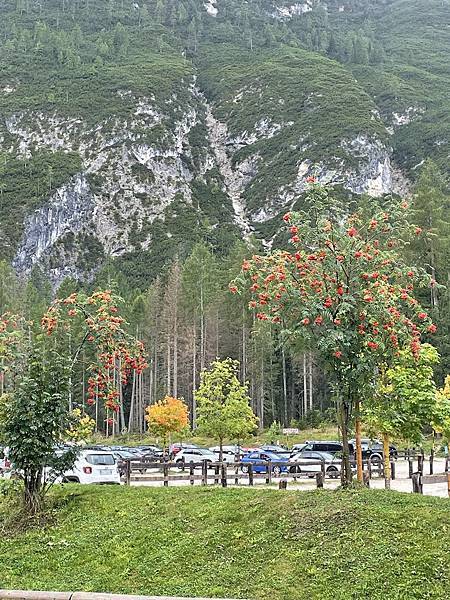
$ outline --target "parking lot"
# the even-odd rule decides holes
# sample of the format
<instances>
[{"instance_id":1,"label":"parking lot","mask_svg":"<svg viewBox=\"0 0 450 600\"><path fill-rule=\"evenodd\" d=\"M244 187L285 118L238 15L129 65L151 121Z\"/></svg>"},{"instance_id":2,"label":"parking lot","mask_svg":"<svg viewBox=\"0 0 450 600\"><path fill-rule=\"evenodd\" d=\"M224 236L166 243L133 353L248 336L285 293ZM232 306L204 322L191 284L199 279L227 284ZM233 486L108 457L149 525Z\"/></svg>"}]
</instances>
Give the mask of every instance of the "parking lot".
<instances>
[{"instance_id":1,"label":"parking lot","mask_svg":"<svg viewBox=\"0 0 450 600\"><path fill-rule=\"evenodd\" d=\"M257 448L243 449L237 446L226 447L221 461L218 447L208 449L192 444L179 444L178 448L170 447L168 456L160 447L152 446L133 448L98 446L85 447L78 456L74 469L58 477L57 482L94 483L120 483L135 486L155 487L168 486L207 486L214 485L248 487L263 489L269 487L279 487L281 481L287 481L287 488L302 491L312 490L319 486L325 489L336 489L340 484L341 461L339 455L331 454L330 450L339 450L337 442L310 442L308 446L326 444L330 446L329 451L314 452L306 446L297 454L297 449L288 449L268 445ZM391 489L400 492L413 493L413 484L410 473L419 471L418 455L408 463L403 452L399 452L394 448L396 458L391 457L394 468L394 477L391 481ZM382 490L385 486L379 455L372 454L370 459L364 459L365 470L371 465L370 488ZM448 481L428 483L426 478L422 481L424 495L448 497ZM443 458L434 458L433 471L435 475L444 474L447 461ZM424 458L423 476L430 474L430 458ZM14 470L4 470L5 457L0 470L7 479ZM354 475L356 480L356 468L353 462ZM378 463L371 460L377 456Z\"/></svg>"}]
</instances>

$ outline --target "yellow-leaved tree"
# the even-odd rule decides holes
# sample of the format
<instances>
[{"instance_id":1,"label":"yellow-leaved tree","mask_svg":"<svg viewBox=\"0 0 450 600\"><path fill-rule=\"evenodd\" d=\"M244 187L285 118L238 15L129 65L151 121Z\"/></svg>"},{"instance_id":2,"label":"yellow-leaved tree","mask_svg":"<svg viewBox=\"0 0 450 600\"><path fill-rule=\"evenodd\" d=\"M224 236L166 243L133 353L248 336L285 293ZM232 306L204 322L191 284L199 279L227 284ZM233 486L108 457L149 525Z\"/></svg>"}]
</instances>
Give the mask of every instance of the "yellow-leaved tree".
<instances>
[{"instance_id":1,"label":"yellow-leaved tree","mask_svg":"<svg viewBox=\"0 0 450 600\"><path fill-rule=\"evenodd\" d=\"M166 446L169 441L170 443L171 434L185 432L188 428L188 409L184 401L167 395L164 399L146 408L146 419L150 431L156 435L163 437Z\"/></svg>"}]
</instances>

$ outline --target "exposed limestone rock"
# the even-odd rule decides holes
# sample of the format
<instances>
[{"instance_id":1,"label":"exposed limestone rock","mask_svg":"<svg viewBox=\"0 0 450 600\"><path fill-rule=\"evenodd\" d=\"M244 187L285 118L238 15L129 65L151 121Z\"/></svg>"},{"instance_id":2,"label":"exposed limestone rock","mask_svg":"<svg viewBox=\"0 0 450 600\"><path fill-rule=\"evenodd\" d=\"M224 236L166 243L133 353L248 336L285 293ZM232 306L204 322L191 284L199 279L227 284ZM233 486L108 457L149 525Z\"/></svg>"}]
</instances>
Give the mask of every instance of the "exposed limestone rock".
<instances>
[{"instance_id":1,"label":"exposed limestone rock","mask_svg":"<svg viewBox=\"0 0 450 600\"><path fill-rule=\"evenodd\" d=\"M27 218L23 238L13 263L13 265L19 274L28 274L31 270L53 246L69 233L76 234L88 227L92 229L92 222L95 203L90 187L84 175L79 174L70 182L59 189L44 206L37 210Z\"/></svg>"},{"instance_id":2,"label":"exposed limestone rock","mask_svg":"<svg viewBox=\"0 0 450 600\"><path fill-rule=\"evenodd\" d=\"M210 16L215 17L216 17L218 13L218 9L216 5L217 4L217 0L209 0L205 2L204 1L204 5L205 9Z\"/></svg>"},{"instance_id":3,"label":"exposed limestone rock","mask_svg":"<svg viewBox=\"0 0 450 600\"><path fill-rule=\"evenodd\" d=\"M271 15L278 19L290 19L294 17L294 16L298 16L308 12L312 11L312 0L307 0L302 3L296 3L291 5L275 6L275 12Z\"/></svg>"},{"instance_id":4,"label":"exposed limestone rock","mask_svg":"<svg viewBox=\"0 0 450 600\"><path fill-rule=\"evenodd\" d=\"M93 126L78 119L27 111L7 117L5 124L9 136L0 137L0 149L24 160L40 149L80 153L83 171L62 187L41 207L26 219L23 237L14 261L17 272L27 274L37 263L45 267L56 286L65 276L82 277L87 274L78 265L77 237L92 235L106 256L119 256L129 251L151 248L152 240L149 228L157 220L164 219L165 210L177 200L192 205L195 180L207 185L209 173L217 170L234 211L234 221L247 238L257 225L277 216L294 202L306 189L306 178L313 173L323 184L340 185L355 193L367 193L377 196L390 192L407 193L407 182L391 163L391 151L381 141L364 136L342 141L339 156L316 164L307 156L315 142L305 142L303 135L290 146L289 152L298 153L297 171L292 181L287 181L250 210L246 204L249 188L261 174L261 144L279 135L294 123L263 116L249 129L231 133L227 123L218 119L215 106L207 101L194 79L186 85L187 95L171 93L164 103L157 102L153 95L139 96L128 90L118 90L116 94L130 106L126 118L111 117ZM255 86L250 89L237 91L231 102L238 104L248 92L261 96L263 91ZM203 137L191 148L191 134L198 125ZM407 113L413 119L417 112ZM89 181L96 182L91 190ZM209 2L215 8L218 2Z\"/></svg>"},{"instance_id":5,"label":"exposed limestone rock","mask_svg":"<svg viewBox=\"0 0 450 600\"><path fill-rule=\"evenodd\" d=\"M257 157L252 157L233 167L232 161L227 152L228 139L229 139L227 126L217 120L214 116L210 105L206 102L206 122L209 134L209 141L216 160L217 165L224 179L226 190L232 202L236 221L246 236L250 233L251 227L246 216L245 204L242 198L243 193L246 187L256 174L257 168Z\"/></svg>"}]
</instances>

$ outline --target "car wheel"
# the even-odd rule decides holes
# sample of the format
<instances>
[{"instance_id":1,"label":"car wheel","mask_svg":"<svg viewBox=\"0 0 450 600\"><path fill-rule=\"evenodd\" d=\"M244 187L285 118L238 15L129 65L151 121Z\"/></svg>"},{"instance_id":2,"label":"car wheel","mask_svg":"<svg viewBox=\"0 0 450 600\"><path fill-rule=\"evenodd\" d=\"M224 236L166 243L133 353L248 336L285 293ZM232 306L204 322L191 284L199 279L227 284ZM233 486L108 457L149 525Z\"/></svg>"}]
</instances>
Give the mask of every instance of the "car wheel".
<instances>
[{"instance_id":1,"label":"car wheel","mask_svg":"<svg viewBox=\"0 0 450 600\"><path fill-rule=\"evenodd\" d=\"M69 483L73 483L78 484L80 483L79 478L75 477L65 477L62 479L62 483L68 484Z\"/></svg>"},{"instance_id":2,"label":"car wheel","mask_svg":"<svg viewBox=\"0 0 450 600\"><path fill-rule=\"evenodd\" d=\"M244 473L248 473L249 469L250 468L246 465L242 465L241 467L241 471Z\"/></svg>"},{"instance_id":3,"label":"car wheel","mask_svg":"<svg viewBox=\"0 0 450 600\"><path fill-rule=\"evenodd\" d=\"M178 468L181 469L183 468L183 460L179 459L181 460L177 460L175 463Z\"/></svg>"},{"instance_id":4,"label":"car wheel","mask_svg":"<svg viewBox=\"0 0 450 600\"><path fill-rule=\"evenodd\" d=\"M281 467L279 466L274 466L273 469L273 475L277 477L280 476L281 472Z\"/></svg>"},{"instance_id":5,"label":"car wheel","mask_svg":"<svg viewBox=\"0 0 450 600\"><path fill-rule=\"evenodd\" d=\"M339 474L339 472L337 468L335 467L329 467L326 472L329 477L333 479L334 479L338 478Z\"/></svg>"},{"instance_id":6,"label":"car wheel","mask_svg":"<svg viewBox=\"0 0 450 600\"><path fill-rule=\"evenodd\" d=\"M378 454L374 454L370 456L370 461L372 465L376 465L377 466L381 464L382 460L382 456Z\"/></svg>"}]
</instances>

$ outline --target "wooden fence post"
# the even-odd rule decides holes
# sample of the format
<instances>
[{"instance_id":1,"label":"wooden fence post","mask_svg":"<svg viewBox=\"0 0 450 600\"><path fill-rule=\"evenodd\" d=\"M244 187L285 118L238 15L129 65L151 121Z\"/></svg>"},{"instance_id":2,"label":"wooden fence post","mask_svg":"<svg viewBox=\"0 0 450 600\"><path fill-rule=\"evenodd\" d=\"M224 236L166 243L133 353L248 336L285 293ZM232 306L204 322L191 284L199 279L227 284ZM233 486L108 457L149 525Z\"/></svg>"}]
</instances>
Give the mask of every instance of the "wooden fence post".
<instances>
[{"instance_id":1,"label":"wooden fence post","mask_svg":"<svg viewBox=\"0 0 450 600\"><path fill-rule=\"evenodd\" d=\"M189 473L190 485L194 485L194 465L192 464L190 464Z\"/></svg>"},{"instance_id":2,"label":"wooden fence post","mask_svg":"<svg viewBox=\"0 0 450 600\"><path fill-rule=\"evenodd\" d=\"M207 465L207 461L205 460L203 461L202 462L202 485L205 486L207 485L208 471Z\"/></svg>"},{"instance_id":3,"label":"wooden fence post","mask_svg":"<svg viewBox=\"0 0 450 600\"><path fill-rule=\"evenodd\" d=\"M367 468L369 479L369 481L372 477L372 464L370 458L371 457L369 457L367 465L368 469Z\"/></svg>"},{"instance_id":4,"label":"wooden fence post","mask_svg":"<svg viewBox=\"0 0 450 600\"><path fill-rule=\"evenodd\" d=\"M130 460L127 460L126 463L126 479L125 484L128 486L130 486L131 478L131 464Z\"/></svg>"},{"instance_id":5,"label":"wooden fence post","mask_svg":"<svg viewBox=\"0 0 450 600\"><path fill-rule=\"evenodd\" d=\"M413 473L412 480L413 489L413 493L418 493L423 494L423 491L422 474L419 472L415 473Z\"/></svg>"},{"instance_id":6,"label":"wooden fence post","mask_svg":"<svg viewBox=\"0 0 450 600\"><path fill-rule=\"evenodd\" d=\"M418 471L422 476L423 474L423 468L424 458L423 454L419 454L417 458L418 458Z\"/></svg>"},{"instance_id":7,"label":"wooden fence post","mask_svg":"<svg viewBox=\"0 0 450 600\"><path fill-rule=\"evenodd\" d=\"M169 467L168 463L164 463L163 468L164 484L163 482L164 487L168 487L169 483L168 475L169 471Z\"/></svg>"},{"instance_id":8,"label":"wooden fence post","mask_svg":"<svg viewBox=\"0 0 450 600\"><path fill-rule=\"evenodd\" d=\"M324 481L326 477L325 461L323 459L321 462L321 469L322 481Z\"/></svg>"},{"instance_id":9,"label":"wooden fence post","mask_svg":"<svg viewBox=\"0 0 450 600\"><path fill-rule=\"evenodd\" d=\"M318 489L320 489L324 487L324 479L322 471L315 474L316 480L316 485Z\"/></svg>"},{"instance_id":10,"label":"wooden fence post","mask_svg":"<svg viewBox=\"0 0 450 600\"><path fill-rule=\"evenodd\" d=\"M216 464L215 469L215 471L214 484L217 485L219 484L220 464Z\"/></svg>"},{"instance_id":11,"label":"wooden fence post","mask_svg":"<svg viewBox=\"0 0 450 600\"><path fill-rule=\"evenodd\" d=\"M268 462L267 460L266 467L267 471L266 482L267 485L270 485L272 481L272 465L270 459Z\"/></svg>"},{"instance_id":12,"label":"wooden fence post","mask_svg":"<svg viewBox=\"0 0 450 600\"><path fill-rule=\"evenodd\" d=\"M249 484L249 486L253 486L254 484L254 480L253 465L251 462L248 466Z\"/></svg>"},{"instance_id":13,"label":"wooden fence post","mask_svg":"<svg viewBox=\"0 0 450 600\"><path fill-rule=\"evenodd\" d=\"M434 470L434 448L432 448L430 453L429 462L429 474L432 475Z\"/></svg>"},{"instance_id":14,"label":"wooden fence post","mask_svg":"<svg viewBox=\"0 0 450 600\"><path fill-rule=\"evenodd\" d=\"M221 483L222 487L227 487L227 464L226 462L222 462L221 467Z\"/></svg>"},{"instance_id":15,"label":"wooden fence post","mask_svg":"<svg viewBox=\"0 0 450 600\"><path fill-rule=\"evenodd\" d=\"M235 477L234 482L237 487L239 484L239 476L238 478L239 472L239 467L237 461L235 464Z\"/></svg>"},{"instance_id":16,"label":"wooden fence post","mask_svg":"<svg viewBox=\"0 0 450 600\"><path fill-rule=\"evenodd\" d=\"M395 469L396 465L394 461L391 461L390 463L391 475L391 479L394 480L395 480Z\"/></svg>"},{"instance_id":17,"label":"wooden fence post","mask_svg":"<svg viewBox=\"0 0 450 600\"><path fill-rule=\"evenodd\" d=\"M363 483L365 487L369 488L370 486L370 475L368 471L364 471L363 474Z\"/></svg>"},{"instance_id":18,"label":"wooden fence post","mask_svg":"<svg viewBox=\"0 0 450 600\"><path fill-rule=\"evenodd\" d=\"M413 471L413 461L409 456L408 458L408 478L412 479Z\"/></svg>"},{"instance_id":19,"label":"wooden fence post","mask_svg":"<svg viewBox=\"0 0 450 600\"><path fill-rule=\"evenodd\" d=\"M279 482L279 489L281 490L285 490L287 489L287 485L288 483L287 479L281 479Z\"/></svg>"},{"instance_id":20,"label":"wooden fence post","mask_svg":"<svg viewBox=\"0 0 450 600\"><path fill-rule=\"evenodd\" d=\"M450 475L447 471L447 487L448 495L450 498Z\"/></svg>"},{"instance_id":21,"label":"wooden fence post","mask_svg":"<svg viewBox=\"0 0 450 600\"><path fill-rule=\"evenodd\" d=\"M448 473L449 471L449 458L447 455L445 462L445 473Z\"/></svg>"}]
</instances>

